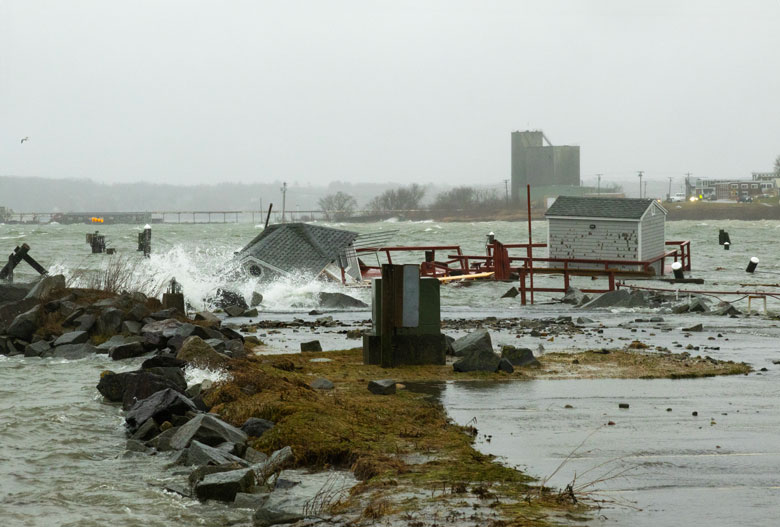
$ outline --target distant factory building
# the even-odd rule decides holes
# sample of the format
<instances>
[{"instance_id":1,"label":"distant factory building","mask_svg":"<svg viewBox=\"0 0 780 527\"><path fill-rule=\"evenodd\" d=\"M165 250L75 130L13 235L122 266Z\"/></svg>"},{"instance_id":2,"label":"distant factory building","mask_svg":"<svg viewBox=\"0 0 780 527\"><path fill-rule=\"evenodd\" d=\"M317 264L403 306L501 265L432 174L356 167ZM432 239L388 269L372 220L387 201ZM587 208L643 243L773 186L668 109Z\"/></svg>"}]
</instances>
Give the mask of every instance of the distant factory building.
<instances>
[{"instance_id":1,"label":"distant factory building","mask_svg":"<svg viewBox=\"0 0 780 527\"><path fill-rule=\"evenodd\" d=\"M512 194L513 199L517 200L524 196L526 185L529 184L533 187L550 186L580 186L580 151L579 146L553 146L549 140L542 131L517 131L511 133L511 172Z\"/></svg>"}]
</instances>

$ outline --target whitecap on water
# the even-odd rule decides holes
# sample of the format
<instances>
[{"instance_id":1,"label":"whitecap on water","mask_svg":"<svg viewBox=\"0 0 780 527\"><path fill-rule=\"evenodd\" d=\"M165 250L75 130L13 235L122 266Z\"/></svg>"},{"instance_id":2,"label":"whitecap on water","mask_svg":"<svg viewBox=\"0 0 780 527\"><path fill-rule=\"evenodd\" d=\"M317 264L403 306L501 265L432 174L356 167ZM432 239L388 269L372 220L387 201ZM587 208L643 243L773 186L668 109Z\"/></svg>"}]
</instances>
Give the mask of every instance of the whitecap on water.
<instances>
[{"instance_id":1,"label":"whitecap on water","mask_svg":"<svg viewBox=\"0 0 780 527\"><path fill-rule=\"evenodd\" d=\"M212 369L192 367L189 366L184 369L185 380L189 386L203 382L205 380L209 380L216 383L229 380L230 376L227 371L219 369L211 370Z\"/></svg>"}]
</instances>

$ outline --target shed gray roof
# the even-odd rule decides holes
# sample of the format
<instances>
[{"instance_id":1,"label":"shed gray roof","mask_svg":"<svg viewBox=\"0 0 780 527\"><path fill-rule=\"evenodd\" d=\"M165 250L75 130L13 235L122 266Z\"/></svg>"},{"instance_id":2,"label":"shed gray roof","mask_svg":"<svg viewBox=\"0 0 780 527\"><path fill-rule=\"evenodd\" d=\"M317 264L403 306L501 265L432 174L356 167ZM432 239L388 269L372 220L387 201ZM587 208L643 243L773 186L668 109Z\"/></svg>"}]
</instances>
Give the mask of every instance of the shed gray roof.
<instances>
[{"instance_id":1,"label":"shed gray roof","mask_svg":"<svg viewBox=\"0 0 780 527\"><path fill-rule=\"evenodd\" d=\"M271 268L285 273L300 272L308 274L317 275L353 242L358 235L354 232L302 223L274 224L265 229L237 254L240 261L250 257Z\"/></svg>"},{"instance_id":2,"label":"shed gray roof","mask_svg":"<svg viewBox=\"0 0 780 527\"><path fill-rule=\"evenodd\" d=\"M578 217L624 219L640 220L649 207L656 205L665 215L667 211L657 204L656 200L647 198L611 198L559 196L546 212L544 216L563 217Z\"/></svg>"}]
</instances>

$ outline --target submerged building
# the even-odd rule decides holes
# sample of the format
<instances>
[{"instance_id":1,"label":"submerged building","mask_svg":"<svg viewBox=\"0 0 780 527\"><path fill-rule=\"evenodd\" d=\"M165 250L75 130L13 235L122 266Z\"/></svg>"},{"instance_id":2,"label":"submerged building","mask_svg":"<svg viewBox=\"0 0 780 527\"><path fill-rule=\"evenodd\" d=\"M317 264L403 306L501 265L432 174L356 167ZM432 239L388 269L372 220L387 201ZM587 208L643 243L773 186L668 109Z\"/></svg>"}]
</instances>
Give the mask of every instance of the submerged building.
<instances>
[{"instance_id":1,"label":"submerged building","mask_svg":"<svg viewBox=\"0 0 780 527\"><path fill-rule=\"evenodd\" d=\"M546 186L580 186L580 151L579 146L553 146L543 131L516 131L511 133L511 183L513 200L517 200L524 196L526 185L529 184L533 187Z\"/></svg>"}]
</instances>

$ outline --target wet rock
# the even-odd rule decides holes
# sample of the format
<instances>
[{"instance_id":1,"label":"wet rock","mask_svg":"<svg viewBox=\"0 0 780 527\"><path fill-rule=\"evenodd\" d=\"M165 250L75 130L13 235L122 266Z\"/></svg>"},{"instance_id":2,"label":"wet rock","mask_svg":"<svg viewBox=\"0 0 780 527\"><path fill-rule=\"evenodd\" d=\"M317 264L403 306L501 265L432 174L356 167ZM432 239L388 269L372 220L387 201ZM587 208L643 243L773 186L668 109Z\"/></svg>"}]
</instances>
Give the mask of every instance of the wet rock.
<instances>
[{"instance_id":1,"label":"wet rock","mask_svg":"<svg viewBox=\"0 0 780 527\"><path fill-rule=\"evenodd\" d=\"M502 295L501 298L513 298L517 297L520 293L518 289L517 288L513 286Z\"/></svg>"},{"instance_id":2,"label":"wet rock","mask_svg":"<svg viewBox=\"0 0 780 527\"><path fill-rule=\"evenodd\" d=\"M697 324L695 325L687 328L683 328L682 332L683 331L688 332L699 332L703 331L703 325L701 324Z\"/></svg>"},{"instance_id":3,"label":"wet rock","mask_svg":"<svg viewBox=\"0 0 780 527\"><path fill-rule=\"evenodd\" d=\"M142 326L143 326L141 322L127 320L122 323L121 331L128 334L133 335L140 335Z\"/></svg>"},{"instance_id":4,"label":"wet rock","mask_svg":"<svg viewBox=\"0 0 780 527\"><path fill-rule=\"evenodd\" d=\"M49 355L51 350L51 346L49 342L44 340L39 341L26 346L24 353L24 357L40 357ZM0 354L2 351L2 345L0 345Z\"/></svg>"},{"instance_id":5,"label":"wet rock","mask_svg":"<svg viewBox=\"0 0 780 527\"><path fill-rule=\"evenodd\" d=\"M247 436L260 438L267 431L274 427L274 423L266 419L251 417L241 426L241 429Z\"/></svg>"},{"instance_id":6,"label":"wet rock","mask_svg":"<svg viewBox=\"0 0 780 527\"><path fill-rule=\"evenodd\" d=\"M177 315L178 311L176 308L168 308L164 309L151 313L148 318L157 321L162 321L166 320L171 319Z\"/></svg>"},{"instance_id":7,"label":"wet rock","mask_svg":"<svg viewBox=\"0 0 780 527\"><path fill-rule=\"evenodd\" d=\"M237 305L231 305L224 308L225 313L232 317L238 317L243 315L245 308L241 306Z\"/></svg>"},{"instance_id":8,"label":"wet rock","mask_svg":"<svg viewBox=\"0 0 780 527\"><path fill-rule=\"evenodd\" d=\"M120 331L123 319L123 312L117 308L109 308L100 313L97 320L97 331L103 335L109 335L117 333Z\"/></svg>"},{"instance_id":9,"label":"wet rock","mask_svg":"<svg viewBox=\"0 0 780 527\"><path fill-rule=\"evenodd\" d=\"M245 444L247 439L247 434L241 430L225 422L210 414L199 414L178 429L175 435L171 438L170 445L173 449L179 450L187 447L193 439L197 440L209 446L215 446L224 442L230 442L238 444Z\"/></svg>"},{"instance_id":10,"label":"wet rock","mask_svg":"<svg viewBox=\"0 0 780 527\"><path fill-rule=\"evenodd\" d=\"M92 330L95 326L97 321L97 315L85 313L74 319L75 329L78 331L84 331L88 332Z\"/></svg>"},{"instance_id":11,"label":"wet rock","mask_svg":"<svg viewBox=\"0 0 780 527\"><path fill-rule=\"evenodd\" d=\"M653 323L657 323L664 322L664 318L659 316L654 316L649 318L649 322Z\"/></svg>"},{"instance_id":12,"label":"wet rock","mask_svg":"<svg viewBox=\"0 0 780 527\"><path fill-rule=\"evenodd\" d=\"M138 401L129 409L125 415L125 422L127 427L131 432L137 429L141 424L150 419L160 424L166 421L171 421L175 415L185 415L189 412L197 412L198 410L192 401L174 389L166 388L166 389L158 391L146 398Z\"/></svg>"},{"instance_id":13,"label":"wet rock","mask_svg":"<svg viewBox=\"0 0 780 527\"><path fill-rule=\"evenodd\" d=\"M258 310L255 308L251 308L249 309L244 311L241 315L242 317L253 318L257 317L258 315Z\"/></svg>"},{"instance_id":14,"label":"wet rock","mask_svg":"<svg viewBox=\"0 0 780 527\"><path fill-rule=\"evenodd\" d=\"M262 463L268 460L268 456L264 453L260 452L251 447L247 446L247 447L242 457L249 463L253 465Z\"/></svg>"},{"instance_id":15,"label":"wet rock","mask_svg":"<svg viewBox=\"0 0 780 527\"><path fill-rule=\"evenodd\" d=\"M145 441L152 438L157 435L158 435L160 431L158 426L154 419L146 419L132 434L131 439L141 441Z\"/></svg>"},{"instance_id":16,"label":"wet rock","mask_svg":"<svg viewBox=\"0 0 780 527\"><path fill-rule=\"evenodd\" d=\"M473 349L453 364L454 371L459 372L482 371L495 372L498 368L501 358L492 351L493 350L482 347L477 349Z\"/></svg>"},{"instance_id":17,"label":"wet rock","mask_svg":"<svg viewBox=\"0 0 780 527\"><path fill-rule=\"evenodd\" d=\"M396 382L391 379L385 379L381 380L373 380L368 383L368 390L372 393L378 395L390 395L396 393Z\"/></svg>"},{"instance_id":18,"label":"wet rock","mask_svg":"<svg viewBox=\"0 0 780 527\"><path fill-rule=\"evenodd\" d=\"M171 367L182 368L188 364L184 361L173 356L165 355L158 355L145 360L141 365L141 369L145 369L161 367Z\"/></svg>"},{"instance_id":19,"label":"wet rock","mask_svg":"<svg viewBox=\"0 0 780 527\"><path fill-rule=\"evenodd\" d=\"M11 337L20 339L30 341L33 334L38 329L38 324L41 314L41 309L40 305L36 305L36 306L23 313L16 316L11 324L6 330L6 334Z\"/></svg>"},{"instance_id":20,"label":"wet rock","mask_svg":"<svg viewBox=\"0 0 780 527\"><path fill-rule=\"evenodd\" d=\"M626 307L629 301L630 295L629 291L625 289L618 289L616 290L607 292L600 295L594 299L582 305L584 309L606 308L619 307Z\"/></svg>"},{"instance_id":21,"label":"wet rock","mask_svg":"<svg viewBox=\"0 0 780 527\"><path fill-rule=\"evenodd\" d=\"M191 336L186 339L176 356L176 358L186 361L198 367L213 369L224 367L230 358L215 351L210 345L197 336Z\"/></svg>"},{"instance_id":22,"label":"wet rock","mask_svg":"<svg viewBox=\"0 0 780 527\"><path fill-rule=\"evenodd\" d=\"M215 465L236 464L240 466L247 466L248 464L245 460L225 451L221 449L206 445L194 439L188 448L178 462L181 464L202 466L209 465Z\"/></svg>"},{"instance_id":23,"label":"wet rock","mask_svg":"<svg viewBox=\"0 0 780 527\"><path fill-rule=\"evenodd\" d=\"M619 403L619 405L618 405L620 409L628 409L629 407L629 403Z\"/></svg>"},{"instance_id":24,"label":"wet rock","mask_svg":"<svg viewBox=\"0 0 780 527\"><path fill-rule=\"evenodd\" d=\"M65 289L66 285L65 279L63 275L55 275L53 276L45 276L35 284L33 288L28 293L25 298L30 299L46 299L58 291Z\"/></svg>"},{"instance_id":25,"label":"wet rock","mask_svg":"<svg viewBox=\"0 0 780 527\"><path fill-rule=\"evenodd\" d=\"M240 492L236 494L233 503L233 507L244 509L248 509L256 511L261 508L267 499L268 495L264 493L263 494L251 493L242 493Z\"/></svg>"},{"instance_id":26,"label":"wet rock","mask_svg":"<svg viewBox=\"0 0 780 527\"><path fill-rule=\"evenodd\" d=\"M314 316L323 314L321 312L315 309L310 311L309 310L308 314Z\"/></svg>"},{"instance_id":27,"label":"wet rock","mask_svg":"<svg viewBox=\"0 0 780 527\"><path fill-rule=\"evenodd\" d=\"M729 302L721 301L712 309L711 314L719 316L724 316L739 315L743 313Z\"/></svg>"},{"instance_id":28,"label":"wet rock","mask_svg":"<svg viewBox=\"0 0 780 527\"><path fill-rule=\"evenodd\" d=\"M96 347L88 343L82 343L80 344L68 344L59 346L55 348L51 356L71 360L76 360L97 354L98 351Z\"/></svg>"},{"instance_id":29,"label":"wet rock","mask_svg":"<svg viewBox=\"0 0 780 527\"><path fill-rule=\"evenodd\" d=\"M535 357L532 350L528 348L519 348L512 346L502 346L501 357L509 361L514 366L522 367L527 366L537 367L541 365Z\"/></svg>"},{"instance_id":30,"label":"wet rock","mask_svg":"<svg viewBox=\"0 0 780 527\"><path fill-rule=\"evenodd\" d=\"M210 338L205 340L206 343L219 353L223 353L226 349L226 345L225 341L220 338L214 339L216 338Z\"/></svg>"},{"instance_id":31,"label":"wet rock","mask_svg":"<svg viewBox=\"0 0 780 527\"><path fill-rule=\"evenodd\" d=\"M136 336L128 337L121 335L114 335L108 340L97 346L97 352L100 353L108 354L111 349L117 346L134 342L142 342L141 337Z\"/></svg>"},{"instance_id":32,"label":"wet rock","mask_svg":"<svg viewBox=\"0 0 780 527\"><path fill-rule=\"evenodd\" d=\"M150 310L144 305L140 303L134 305L125 315L125 319L129 321L136 322L140 323L151 314Z\"/></svg>"},{"instance_id":33,"label":"wet rock","mask_svg":"<svg viewBox=\"0 0 780 527\"><path fill-rule=\"evenodd\" d=\"M98 391L108 400L112 402L122 402L124 410L129 410L137 401L145 399L157 392L169 388L178 392L183 391L176 383L162 376L143 370L118 373L104 371L97 386Z\"/></svg>"},{"instance_id":34,"label":"wet rock","mask_svg":"<svg viewBox=\"0 0 780 527\"><path fill-rule=\"evenodd\" d=\"M493 352L492 343L489 332L485 329L478 329L473 332L465 336L454 341L451 346L454 356L463 357L474 352Z\"/></svg>"},{"instance_id":35,"label":"wet rock","mask_svg":"<svg viewBox=\"0 0 780 527\"><path fill-rule=\"evenodd\" d=\"M514 368L510 361L505 358L501 358L499 362L497 370L500 371L510 374L514 373Z\"/></svg>"},{"instance_id":36,"label":"wet rock","mask_svg":"<svg viewBox=\"0 0 780 527\"><path fill-rule=\"evenodd\" d=\"M318 378L313 381L310 386L315 389L322 390L331 390L335 388L334 384L330 380L322 378Z\"/></svg>"},{"instance_id":37,"label":"wet rock","mask_svg":"<svg viewBox=\"0 0 780 527\"><path fill-rule=\"evenodd\" d=\"M0 304L8 302L16 302L25 298L30 291L36 284L30 283L0 283Z\"/></svg>"},{"instance_id":38,"label":"wet rock","mask_svg":"<svg viewBox=\"0 0 780 527\"><path fill-rule=\"evenodd\" d=\"M580 325L589 324L595 323L595 321L589 318L585 317L579 317L576 319L576 323Z\"/></svg>"},{"instance_id":39,"label":"wet rock","mask_svg":"<svg viewBox=\"0 0 780 527\"><path fill-rule=\"evenodd\" d=\"M582 291L578 289L573 287L569 287L566 292L562 300L562 303L578 306L582 305L587 302L587 297Z\"/></svg>"},{"instance_id":40,"label":"wet rock","mask_svg":"<svg viewBox=\"0 0 780 527\"><path fill-rule=\"evenodd\" d=\"M329 326L334 325L334 321L332 316L324 316L316 319L315 322L320 325Z\"/></svg>"},{"instance_id":41,"label":"wet rock","mask_svg":"<svg viewBox=\"0 0 780 527\"><path fill-rule=\"evenodd\" d=\"M117 345L110 348L108 353L112 360L121 360L138 357L142 355L146 352L141 342L135 341Z\"/></svg>"},{"instance_id":42,"label":"wet rock","mask_svg":"<svg viewBox=\"0 0 780 527\"><path fill-rule=\"evenodd\" d=\"M282 510L272 507L263 506L256 511L253 518L255 527L265 527L282 524L287 524L294 523L304 518L302 513L295 511Z\"/></svg>"},{"instance_id":43,"label":"wet rock","mask_svg":"<svg viewBox=\"0 0 780 527\"><path fill-rule=\"evenodd\" d=\"M205 340L206 339L211 338L209 332L203 327L196 325L188 323L184 323L175 329L174 336L185 338L192 336L197 336Z\"/></svg>"},{"instance_id":44,"label":"wet rock","mask_svg":"<svg viewBox=\"0 0 780 527\"><path fill-rule=\"evenodd\" d=\"M305 342L301 342L300 346L301 352L322 352L322 348L318 339L313 341Z\"/></svg>"},{"instance_id":45,"label":"wet rock","mask_svg":"<svg viewBox=\"0 0 780 527\"><path fill-rule=\"evenodd\" d=\"M255 290L252 294L250 303L250 307L254 307L258 306L262 303L263 299L263 295L256 291Z\"/></svg>"},{"instance_id":46,"label":"wet rock","mask_svg":"<svg viewBox=\"0 0 780 527\"><path fill-rule=\"evenodd\" d=\"M709 311L709 302L705 298L700 296L695 296L697 297L692 298L688 305L688 312L699 312L701 313Z\"/></svg>"},{"instance_id":47,"label":"wet rock","mask_svg":"<svg viewBox=\"0 0 780 527\"><path fill-rule=\"evenodd\" d=\"M243 342L240 340L231 340L224 343L225 350L225 354L226 354L233 358L243 358L247 356L246 350L245 350Z\"/></svg>"},{"instance_id":48,"label":"wet rock","mask_svg":"<svg viewBox=\"0 0 780 527\"><path fill-rule=\"evenodd\" d=\"M255 486L255 473L250 467L241 469L215 473L206 475L200 482L195 485L195 494L199 500L203 501L211 499L226 502L232 502L235 498L236 494L249 492Z\"/></svg>"},{"instance_id":49,"label":"wet rock","mask_svg":"<svg viewBox=\"0 0 780 527\"><path fill-rule=\"evenodd\" d=\"M176 334L176 331L182 324L179 320L167 318L167 319L151 322L144 325L141 330L141 335L146 337L147 335L165 339L166 340L172 337Z\"/></svg>"},{"instance_id":50,"label":"wet rock","mask_svg":"<svg viewBox=\"0 0 780 527\"><path fill-rule=\"evenodd\" d=\"M365 308L369 306L365 302L342 293L336 293L320 292L318 298L320 307L331 309Z\"/></svg>"},{"instance_id":51,"label":"wet rock","mask_svg":"<svg viewBox=\"0 0 780 527\"><path fill-rule=\"evenodd\" d=\"M64 333L54 341L54 346L57 346L71 344L79 344L87 342L89 339L89 334L85 331L71 331L73 332Z\"/></svg>"},{"instance_id":52,"label":"wet rock","mask_svg":"<svg viewBox=\"0 0 780 527\"><path fill-rule=\"evenodd\" d=\"M195 314L194 320L199 321L205 322L208 326L215 327L219 327L221 324L221 319L216 315L208 311L200 311Z\"/></svg>"},{"instance_id":53,"label":"wet rock","mask_svg":"<svg viewBox=\"0 0 780 527\"><path fill-rule=\"evenodd\" d=\"M244 341L244 337L238 332L228 327L223 327L219 329L219 331L223 337L229 340L239 340Z\"/></svg>"}]
</instances>

